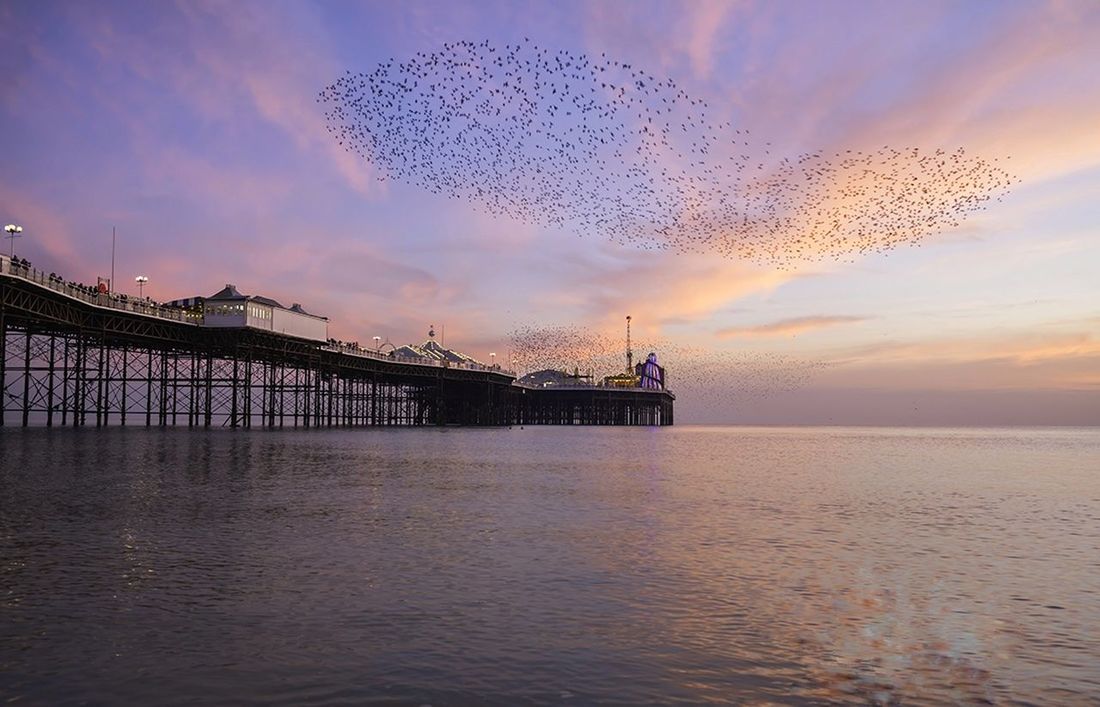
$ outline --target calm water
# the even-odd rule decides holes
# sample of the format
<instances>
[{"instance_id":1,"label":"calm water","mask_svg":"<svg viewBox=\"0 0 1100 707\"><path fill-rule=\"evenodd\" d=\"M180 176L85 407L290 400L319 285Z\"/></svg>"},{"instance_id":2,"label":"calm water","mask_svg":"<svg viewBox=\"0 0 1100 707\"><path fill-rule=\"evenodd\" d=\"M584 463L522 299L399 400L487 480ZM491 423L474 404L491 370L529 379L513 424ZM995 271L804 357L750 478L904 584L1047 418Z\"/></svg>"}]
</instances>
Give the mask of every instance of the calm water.
<instances>
[{"instance_id":1,"label":"calm water","mask_svg":"<svg viewBox=\"0 0 1100 707\"><path fill-rule=\"evenodd\" d=\"M1006 703L1083 704L1100 702L1100 430L751 429L678 427L669 429L538 429L211 433L170 430L3 430L0 439L0 698L42 703L500 704L747 703Z\"/></svg>"}]
</instances>

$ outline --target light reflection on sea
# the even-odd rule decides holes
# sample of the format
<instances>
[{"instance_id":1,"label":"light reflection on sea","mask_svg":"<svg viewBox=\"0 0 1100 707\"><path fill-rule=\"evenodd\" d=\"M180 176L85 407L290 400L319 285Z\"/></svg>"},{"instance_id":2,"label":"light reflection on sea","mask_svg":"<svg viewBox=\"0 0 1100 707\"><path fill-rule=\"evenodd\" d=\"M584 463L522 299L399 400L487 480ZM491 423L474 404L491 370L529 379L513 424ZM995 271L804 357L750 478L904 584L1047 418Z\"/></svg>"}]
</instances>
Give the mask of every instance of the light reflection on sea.
<instances>
[{"instance_id":1,"label":"light reflection on sea","mask_svg":"<svg viewBox=\"0 0 1100 707\"><path fill-rule=\"evenodd\" d=\"M585 428L449 429L231 433L144 429L0 431L0 698L26 702L355 704L371 701L414 704L637 703L1090 703L1100 692L1100 429L989 430L676 427L665 429Z\"/></svg>"}]
</instances>

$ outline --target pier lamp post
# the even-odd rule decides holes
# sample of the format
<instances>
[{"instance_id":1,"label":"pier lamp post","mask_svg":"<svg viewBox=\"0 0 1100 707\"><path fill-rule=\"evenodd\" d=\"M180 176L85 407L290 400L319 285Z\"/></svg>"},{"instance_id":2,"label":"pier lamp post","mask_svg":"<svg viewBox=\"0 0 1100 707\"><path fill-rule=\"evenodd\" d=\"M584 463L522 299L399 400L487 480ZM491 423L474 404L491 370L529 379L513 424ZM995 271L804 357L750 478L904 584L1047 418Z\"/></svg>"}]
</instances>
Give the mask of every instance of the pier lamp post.
<instances>
[{"instance_id":1,"label":"pier lamp post","mask_svg":"<svg viewBox=\"0 0 1100 707\"><path fill-rule=\"evenodd\" d=\"M495 361L496 353L494 352L490 352L491 362L492 360L492 366L495 367Z\"/></svg>"},{"instance_id":2,"label":"pier lamp post","mask_svg":"<svg viewBox=\"0 0 1100 707\"><path fill-rule=\"evenodd\" d=\"M376 352L380 352L381 341L382 339L381 337L376 335L372 337L373 341L375 342Z\"/></svg>"},{"instance_id":3,"label":"pier lamp post","mask_svg":"<svg viewBox=\"0 0 1100 707\"><path fill-rule=\"evenodd\" d=\"M11 242L10 258L14 259L14 246L15 238L20 237L23 230L22 225L11 224L7 224L4 229L8 235L6 236Z\"/></svg>"},{"instance_id":4,"label":"pier lamp post","mask_svg":"<svg viewBox=\"0 0 1100 707\"><path fill-rule=\"evenodd\" d=\"M148 282L148 276L140 275L134 278L139 287L139 298L143 298L143 289L144 285Z\"/></svg>"}]
</instances>

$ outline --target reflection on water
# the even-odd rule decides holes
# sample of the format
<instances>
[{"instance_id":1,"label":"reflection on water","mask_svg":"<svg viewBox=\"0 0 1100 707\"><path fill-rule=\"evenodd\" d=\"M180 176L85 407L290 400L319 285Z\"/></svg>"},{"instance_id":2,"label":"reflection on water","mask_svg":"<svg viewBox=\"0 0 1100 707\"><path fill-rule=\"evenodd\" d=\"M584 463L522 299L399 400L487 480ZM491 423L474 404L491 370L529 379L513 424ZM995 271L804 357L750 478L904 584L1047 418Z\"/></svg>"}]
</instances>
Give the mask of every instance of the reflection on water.
<instances>
[{"instance_id":1,"label":"reflection on water","mask_svg":"<svg viewBox=\"0 0 1100 707\"><path fill-rule=\"evenodd\" d=\"M0 437L0 698L35 703L77 702L454 703L972 703L1086 703L1100 695L1100 430L1024 430L759 429L678 427L662 429L395 430L237 433L140 430L3 430Z\"/></svg>"}]
</instances>

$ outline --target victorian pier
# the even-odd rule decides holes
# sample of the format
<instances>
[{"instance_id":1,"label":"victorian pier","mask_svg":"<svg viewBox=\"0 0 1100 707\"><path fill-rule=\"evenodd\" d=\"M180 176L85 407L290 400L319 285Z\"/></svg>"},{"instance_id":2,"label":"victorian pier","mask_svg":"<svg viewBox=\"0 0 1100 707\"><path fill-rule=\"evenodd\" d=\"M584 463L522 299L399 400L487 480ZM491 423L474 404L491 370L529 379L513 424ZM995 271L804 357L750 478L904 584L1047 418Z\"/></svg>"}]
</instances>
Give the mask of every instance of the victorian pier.
<instances>
[{"instance_id":1,"label":"victorian pier","mask_svg":"<svg viewBox=\"0 0 1100 707\"><path fill-rule=\"evenodd\" d=\"M213 296L160 304L73 282L35 269L25 260L0 255L0 425L57 426L125 425L253 428L451 425L484 426L527 425L672 425L674 396L663 387L599 386L548 387L519 381L513 372L444 350L421 345L386 351L328 339L327 320L296 305L287 308L268 298L242 295L230 284Z\"/></svg>"}]
</instances>

